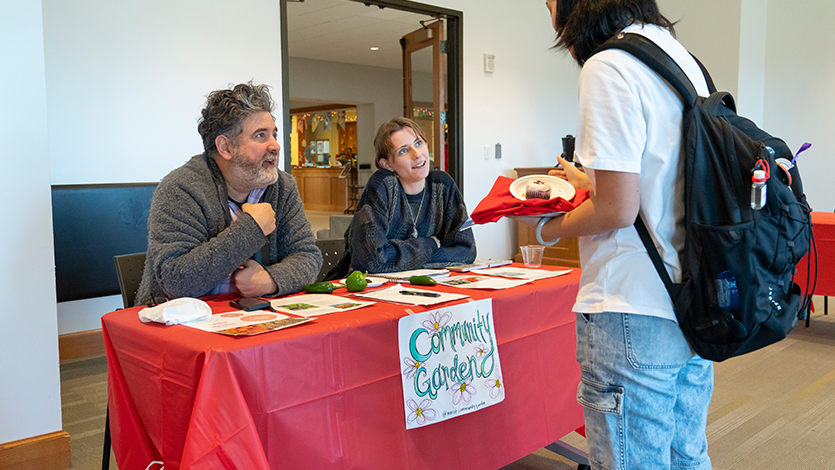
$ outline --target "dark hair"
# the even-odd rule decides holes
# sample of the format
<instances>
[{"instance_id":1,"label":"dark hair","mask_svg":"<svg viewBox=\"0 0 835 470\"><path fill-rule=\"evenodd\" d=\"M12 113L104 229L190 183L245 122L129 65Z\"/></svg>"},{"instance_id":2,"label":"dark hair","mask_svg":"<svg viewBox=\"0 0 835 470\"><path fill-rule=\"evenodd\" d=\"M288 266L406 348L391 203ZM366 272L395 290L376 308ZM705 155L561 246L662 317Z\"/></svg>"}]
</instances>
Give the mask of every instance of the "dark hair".
<instances>
[{"instance_id":1,"label":"dark hair","mask_svg":"<svg viewBox=\"0 0 835 470\"><path fill-rule=\"evenodd\" d=\"M555 48L572 49L577 62L582 66L591 56L597 47L624 28L635 23L656 25L667 29L673 34L675 24L662 15L655 0L557 0L557 12L556 27L558 38Z\"/></svg>"},{"instance_id":2,"label":"dark hair","mask_svg":"<svg viewBox=\"0 0 835 470\"><path fill-rule=\"evenodd\" d=\"M406 128L411 129L415 134L415 136L426 142L423 132L417 123L410 119L402 117L396 117L380 126L374 140L375 154L376 152L375 164L378 169L381 168L379 160L388 158L395 149L391 139L392 134Z\"/></svg>"},{"instance_id":3,"label":"dark hair","mask_svg":"<svg viewBox=\"0 0 835 470\"><path fill-rule=\"evenodd\" d=\"M265 112L272 113L273 102L267 85L256 85L250 80L249 82L236 85L230 89L219 90L211 92L207 97L206 106L201 112L202 116L198 123L198 129L203 141L204 151L209 155L215 153L217 149L215 142L217 136L224 135L234 143L242 131L243 120L258 112Z\"/></svg>"}]
</instances>

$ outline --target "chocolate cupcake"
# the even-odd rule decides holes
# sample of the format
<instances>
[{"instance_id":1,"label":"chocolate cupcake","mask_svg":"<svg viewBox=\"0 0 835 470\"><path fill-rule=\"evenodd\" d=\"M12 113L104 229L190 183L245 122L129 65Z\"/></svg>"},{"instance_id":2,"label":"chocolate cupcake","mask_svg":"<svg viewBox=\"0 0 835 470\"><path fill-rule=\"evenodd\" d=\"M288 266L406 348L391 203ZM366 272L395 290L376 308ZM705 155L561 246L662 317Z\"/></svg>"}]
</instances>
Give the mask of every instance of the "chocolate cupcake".
<instances>
[{"instance_id":1,"label":"chocolate cupcake","mask_svg":"<svg viewBox=\"0 0 835 470\"><path fill-rule=\"evenodd\" d=\"M551 191L550 186L546 183L540 180L536 180L527 185L525 195L526 199L550 199Z\"/></svg>"}]
</instances>

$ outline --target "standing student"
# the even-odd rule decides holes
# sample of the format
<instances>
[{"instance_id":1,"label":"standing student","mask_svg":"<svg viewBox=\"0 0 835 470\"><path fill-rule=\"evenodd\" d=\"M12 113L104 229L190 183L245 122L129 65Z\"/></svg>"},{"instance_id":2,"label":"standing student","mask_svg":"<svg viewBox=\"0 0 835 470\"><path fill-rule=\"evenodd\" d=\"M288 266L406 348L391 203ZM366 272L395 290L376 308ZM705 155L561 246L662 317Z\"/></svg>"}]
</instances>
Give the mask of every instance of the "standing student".
<instances>
[{"instance_id":1,"label":"standing student","mask_svg":"<svg viewBox=\"0 0 835 470\"><path fill-rule=\"evenodd\" d=\"M581 67L575 159L586 169L584 174L560 158L564 170L557 173L579 187L591 189L592 197L566 216L541 221L533 216L517 219L538 228L544 240L579 235L582 272L579 292L573 308L577 316L577 357L582 372L577 397L583 408L593 469L711 469L705 430L708 406L713 388L713 364L695 354L679 329L670 299L632 223L640 212L674 282L681 281L679 256L684 240L683 178L681 168L682 104L678 95L658 76L631 55L619 50L607 50L591 56L596 47L621 31L645 35L675 59L703 97L709 92L697 63L673 36L673 24L660 13L655 0L546 0L557 35L556 47L568 51Z\"/></svg>"},{"instance_id":2,"label":"standing student","mask_svg":"<svg viewBox=\"0 0 835 470\"><path fill-rule=\"evenodd\" d=\"M452 178L443 171L430 171L431 163L426 140L420 127L410 119L399 117L386 122L379 128L374 141L377 171L369 178L350 226L345 234L346 249L343 259L325 278L332 279L342 277L352 270L380 273L393 272L423 268L438 268L458 264L472 263L477 255L472 230L458 231L469 217L461 194Z\"/></svg>"}]
</instances>

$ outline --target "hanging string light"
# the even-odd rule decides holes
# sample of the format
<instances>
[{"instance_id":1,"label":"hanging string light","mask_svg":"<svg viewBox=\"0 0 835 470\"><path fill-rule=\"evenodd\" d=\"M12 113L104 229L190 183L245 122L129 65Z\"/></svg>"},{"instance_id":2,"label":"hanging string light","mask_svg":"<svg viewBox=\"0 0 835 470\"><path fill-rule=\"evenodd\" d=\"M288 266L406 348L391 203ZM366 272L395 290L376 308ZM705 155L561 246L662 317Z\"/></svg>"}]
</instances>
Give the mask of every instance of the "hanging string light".
<instances>
[{"instance_id":1,"label":"hanging string light","mask_svg":"<svg viewBox=\"0 0 835 470\"><path fill-rule=\"evenodd\" d=\"M414 117L419 118L432 118L434 114L432 110L427 108L413 108L413 113Z\"/></svg>"}]
</instances>

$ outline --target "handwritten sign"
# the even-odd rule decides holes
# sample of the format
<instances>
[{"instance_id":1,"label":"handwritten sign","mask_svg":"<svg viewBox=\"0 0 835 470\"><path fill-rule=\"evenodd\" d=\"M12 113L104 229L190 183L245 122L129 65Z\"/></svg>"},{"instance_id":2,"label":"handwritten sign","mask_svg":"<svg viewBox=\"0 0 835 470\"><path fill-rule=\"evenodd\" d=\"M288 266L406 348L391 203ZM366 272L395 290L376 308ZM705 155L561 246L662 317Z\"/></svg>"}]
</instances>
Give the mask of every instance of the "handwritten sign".
<instances>
[{"instance_id":1,"label":"handwritten sign","mask_svg":"<svg viewBox=\"0 0 835 470\"><path fill-rule=\"evenodd\" d=\"M407 316L399 320L398 329L401 375L403 384L406 425L407 429L417 428L476 411L503 401L505 393L493 323L492 299L484 299L476 301Z\"/></svg>"}]
</instances>

